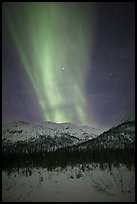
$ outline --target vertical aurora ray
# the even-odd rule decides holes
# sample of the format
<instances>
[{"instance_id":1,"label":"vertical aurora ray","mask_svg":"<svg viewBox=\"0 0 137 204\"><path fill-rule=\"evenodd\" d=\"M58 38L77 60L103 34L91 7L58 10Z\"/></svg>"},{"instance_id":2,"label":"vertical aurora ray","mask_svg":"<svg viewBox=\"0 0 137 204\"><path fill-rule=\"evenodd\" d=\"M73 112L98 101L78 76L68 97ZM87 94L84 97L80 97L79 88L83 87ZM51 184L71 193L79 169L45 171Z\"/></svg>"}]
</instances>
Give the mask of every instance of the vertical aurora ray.
<instances>
[{"instance_id":1,"label":"vertical aurora ray","mask_svg":"<svg viewBox=\"0 0 137 204\"><path fill-rule=\"evenodd\" d=\"M48 3L28 2L30 3L3 3L3 13L9 28L22 64L35 90L40 105L44 120L48 120L56 122L68 122L68 121L76 123L84 124L90 123L86 109L85 81L85 77L90 60L92 50L91 49L93 43L94 33L94 27L91 29L88 28L89 16L95 16L95 8L94 3L89 15L86 10L83 3L58 3L54 2ZM89 42L89 37L90 39L90 45Z\"/></svg>"}]
</instances>

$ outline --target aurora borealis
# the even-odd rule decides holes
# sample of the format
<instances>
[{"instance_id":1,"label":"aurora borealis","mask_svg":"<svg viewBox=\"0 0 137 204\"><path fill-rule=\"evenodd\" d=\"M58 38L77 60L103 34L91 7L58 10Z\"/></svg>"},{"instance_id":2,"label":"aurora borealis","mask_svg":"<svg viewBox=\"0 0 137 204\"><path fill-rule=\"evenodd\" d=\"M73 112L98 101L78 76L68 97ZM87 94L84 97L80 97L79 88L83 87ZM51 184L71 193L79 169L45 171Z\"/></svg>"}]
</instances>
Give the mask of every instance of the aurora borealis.
<instances>
[{"instance_id":1,"label":"aurora borealis","mask_svg":"<svg viewBox=\"0 0 137 204\"><path fill-rule=\"evenodd\" d=\"M28 4L20 3L16 6L17 12L14 16L12 7L5 8L6 18L21 61L28 76L31 81L37 95L43 116L43 119L57 122L74 121L74 123L76 119L80 122L87 122L86 107L84 88L85 73L87 68L85 64L89 63L90 57L89 58L90 48L87 41L88 35L88 31L86 27L86 20L79 14L81 9L79 6L68 3L57 3L30 3ZM21 28L20 26L20 22L22 22ZM91 34L93 39L93 31Z\"/></svg>"},{"instance_id":2,"label":"aurora borealis","mask_svg":"<svg viewBox=\"0 0 137 204\"><path fill-rule=\"evenodd\" d=\"M112 50L112 56L111 58L108 50L108 62L112 59L111 65L106 68L106 64L94 59L100 55L101 49L96 47L99 40L104 46L104 50L102 50L102 59L105 51L110 42L106 43L107 38L102 40L98 39L99 34L102 36L108 36L100 32L101 23L100 10L105 7L103 4L89 3L79 2L81 3L51 2L28 2L8 3L2 4L3 22L3 67L7 66L3 72L3 117L5 121L23 119L41 122L41 121L64 122L72 122L78 124L98 126L99 125L109 125L121 118L134 115L134 106L130 111L129 107L134 105L134 81L130 82L132 84L128 91L131 93L131 103L128 103L127 95L123 95L125 104L121 110L127 110L119 113L120 106L116 105L112 106L110 101L110 96L119 102L124 100L114 98L119 98L121 91L117 96L118 87L115 85L118 78L112 79L116 72L116 68L112 68L115 60L113 58L115 48L115 53L123 53L118 56L123 58L122 67L124 62L124 59L130 57L131 52L134 52L133 45L129 46L120 44ZM10 88L6 88L7 73L15 72L14 79L18 81L20 77L23 88L18 90L20 86L14 89L13 98L17 98L17 100L9 100L11 93ZM124 88L128 81L127 76L127 70L122 73L121 69L119 73L123 74L119 86ZM131 78L133 78L134 72L134 56L131 63L126 69L131 71ZM18 100L18 111L12 108ZM104 31L110 28L111 22L104 27ZM35 118L32 116L27 117L33 110L35 113ZM109 82L104 91L103 88L109 77ZM122 5L116 5L115 8L122 9ZM29 103L25 103L26 97L29 97ZM11 58L12 52L15 57L9 60L9 55ZM8 45L10 40L10 47L9 52L7 49ZM99 86L101 82L99 80L103 80L103 86ZM130 43L130 37L134 39L134 34L128 38ZM113 87L110 95L109 87ZM105 121L102 123L103 113ZM130 27L128 33L134 28ZM6 106L7 100L10 105ZM10 81L12 87L14 82ZM104 103L109 102L109 106ZM99 66L94 65L98 62ZM128 57L129 49L131 51ZM112 107L112 112L110 111L110 107ZM108 117L106 111L110 114ZM103 67L99 70L100 65ZM120 27L124 21L118 26ZM113 110L115 110L115 118ZM130 6L125 6L126 9ZM15 58L18 61L15 63ZM97 103L102 102L101 105ZM132 6L132 2L129 11ZM126 13L120 15L126 15ZM24 93L26 94L24 99Z\"/></svg>"}]
</instances>

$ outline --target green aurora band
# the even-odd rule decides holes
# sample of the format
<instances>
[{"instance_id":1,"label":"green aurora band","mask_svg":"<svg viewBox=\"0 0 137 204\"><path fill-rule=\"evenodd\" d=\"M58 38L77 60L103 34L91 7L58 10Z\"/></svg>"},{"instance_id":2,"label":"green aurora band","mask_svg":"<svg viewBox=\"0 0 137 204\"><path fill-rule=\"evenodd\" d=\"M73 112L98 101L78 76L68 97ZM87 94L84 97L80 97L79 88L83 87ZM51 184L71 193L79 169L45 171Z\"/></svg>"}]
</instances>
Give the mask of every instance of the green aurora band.
<instances>
[{"instance_id":1,"label":"green aurora band","mask_svg":"<svg viewBox=\"0 0 137 204\"><path fill-rule=\"evenodd\" d=\"M63 122L72 122L80 124L91 124L91 118L88 114L86 101L85 84L86 76L91 59L91 55L95 30L94 25L89 30L89 23L91 16L95 19L95 6L92 2L92 9L87 11L88 3L85 7L85 3L46 2L42 3L37 2L19 3L11 3L3 3L3 14L8 26L17 50L21 62L35 90L42 113L44 121Z\"/></svg>"}]
</instances>

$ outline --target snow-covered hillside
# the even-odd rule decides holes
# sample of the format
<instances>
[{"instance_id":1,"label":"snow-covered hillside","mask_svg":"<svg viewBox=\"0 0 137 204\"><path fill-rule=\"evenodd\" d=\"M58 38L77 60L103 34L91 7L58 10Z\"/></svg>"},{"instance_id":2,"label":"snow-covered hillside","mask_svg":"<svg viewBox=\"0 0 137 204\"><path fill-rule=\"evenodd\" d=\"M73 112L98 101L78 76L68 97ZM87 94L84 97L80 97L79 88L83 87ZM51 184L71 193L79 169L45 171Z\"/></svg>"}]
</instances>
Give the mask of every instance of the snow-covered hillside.
<instances>
[{"instance_id":1,"label":"snow-covered hillside","mask_svg":"<svg viewBox=\"0 0 137 204\"><path fill-rule=\"evenodd\" d=\"M88 127L80 127L74 124L70 123L65 123L59 124L50 122L46 122L41 124L32 124L21 121L17 121L10 123L3 126L2 133L2 142L3 148L8 145L15 145L20 143L24 145L28 144L32 146L36 145L40 145L42 144L45 149L49 151L60 147L75 145L84 141L95 138L98 136L93 133L96 131L94 128Z\"/></svg>"},{"instance_id":2,"label":"snow-covered hillside","mask_svg":"<svg viewBox=\"0 0 137 204\"><path fill-rule=\"evenodd\" d=\"M107 131L106 131L96 138L92 140L87 141L74 147L74 149L107 149L105 148L112 149L119 149L130 148L134 149L135 147L135 121L126 121L128 122L123 122L123 123L118 125L118 126L112 128Z\"/></svg>"},{"instance_id":3,"label":"snow-covered hillside","mask_svg":"<svg viewBox=\"0 0 137 204\"><path fill-rule=\"evenodd\" d=\"M26 152L25 147L30 147L35 150L35 149L39 149L49 151L55 150L64 147L73 146L72 150L73 149L119 149L130 148L134 149L135 145L135 121L130 121L124 122L106 131L100 135L95 135L96 129L90 127L82 126L80 127L74 124L70 123L65 123L59 124L50 122L46 122L39 125L37 124L32 124L20 121L16 121L14 122L3 126L2 133L2 141L3 151L6 151L9 146L17 147L23 145Z\"/></svg>"}]
</instances>

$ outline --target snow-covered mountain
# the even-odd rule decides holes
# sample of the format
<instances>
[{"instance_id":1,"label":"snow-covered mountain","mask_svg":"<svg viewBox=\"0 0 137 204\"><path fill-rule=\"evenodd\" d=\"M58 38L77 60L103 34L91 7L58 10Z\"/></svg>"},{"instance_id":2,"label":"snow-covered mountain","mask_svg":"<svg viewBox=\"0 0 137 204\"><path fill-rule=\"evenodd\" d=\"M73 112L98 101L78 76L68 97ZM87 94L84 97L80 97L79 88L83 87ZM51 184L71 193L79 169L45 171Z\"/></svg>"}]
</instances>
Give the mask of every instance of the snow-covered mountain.
<instances>
[{"instance_id":1,"label":"snow-covered mountain","mask_svg":"<svg viewBox=\"0 0 137 204\"><path fill-rule=\"evenodd\" d=\"M14 122L7 124L3 125L2 132L2 145L4 150L7 146L13 146L17 147L18 146L23 145L24 147L29 145L31 147L35 148L41 146L41 148L48 151L59 148L60 147L64 147L68 146L75 145L84 141L86 141L90 139L96 138L98 136L93 132L97 131L94 128L90 127L80 127L74 124L70 123L63 123L59 124L50 122L46 122L41 124L35 125L37 124L32 124L21 121L14 121Z\"/></svg>"},{"instance_id":2,"label":"snow-covered mountain","mask_svg":"<svg viewBox=\"0 0 137 204\"><path fill-rule=\"evenodd\" d=\"M64 147L71 147L72 150L79 149L87 149L91 150L98 149L119 149L130 148L135 149L135 121L127 121L120 124L108 130L97 136L94 132L97 131L91 127L82 126L80 127L74 124L70 123L65 123L59 124L50 122L46 122L39 125L36 125L20 121L16 121L9 124L3 126L2 133L2 143L3 151L8 151L12 146L12 150L16 151L16 149L20 149L26 152L30 149L34 152L39 150L48 151L56 150L56 149Z\"/></svg>"},{"instance_id":3,"label":"snow-covered mountain","mask_svg":"<svg viewBox=\"0 0 137 204\"><path fill-rule=\"evenodd\" d=\"M115 127L112 128L107 131L106 131L96 138L82 143L83 144L79 144L73 147L73 149L87 149L91 150L100 149L121 149L128 148L135 149L135 122L134 120L132 121L127 121L120 124Z\"/></svg>"}]
</instances>

